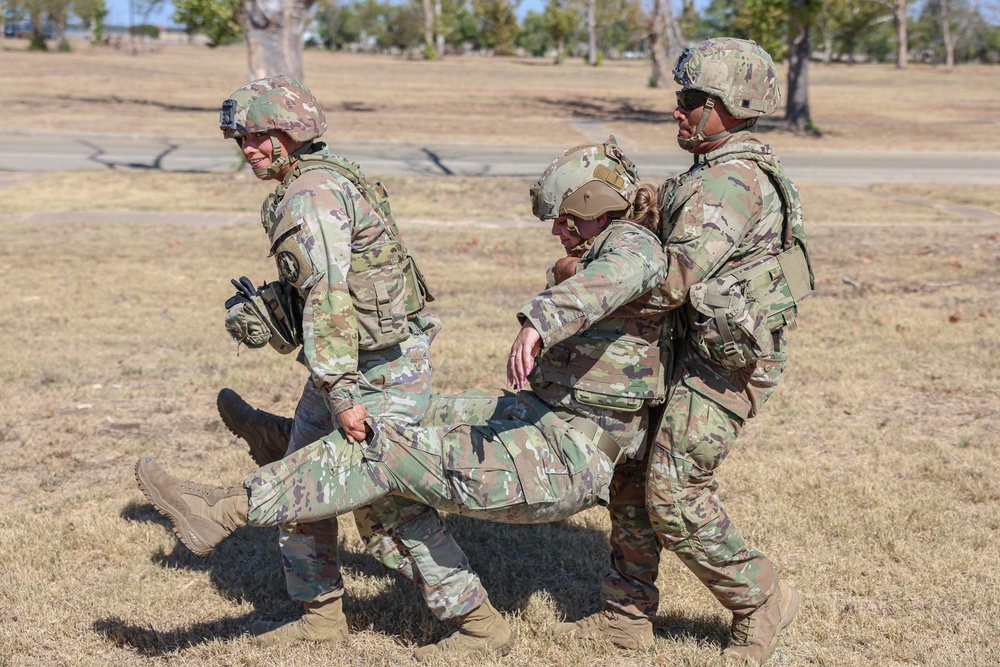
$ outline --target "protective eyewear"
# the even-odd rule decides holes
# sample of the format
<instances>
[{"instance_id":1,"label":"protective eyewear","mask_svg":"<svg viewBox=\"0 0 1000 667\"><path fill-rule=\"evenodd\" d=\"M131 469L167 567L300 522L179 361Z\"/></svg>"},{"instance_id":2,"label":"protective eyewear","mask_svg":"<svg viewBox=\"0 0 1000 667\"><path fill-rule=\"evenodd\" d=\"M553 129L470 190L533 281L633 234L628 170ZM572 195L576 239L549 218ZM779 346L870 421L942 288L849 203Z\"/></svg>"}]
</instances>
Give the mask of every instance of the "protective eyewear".
<instances>
[{"instance_id":1,"label":"protective eyewear","mask_svg":"<svg viewBox=\"0 0 1000 667\"><path fill-rule=\"evenodd\" d=\"M686 111L692 111L700 107L704 106L708 98L708 94L704 92L695 90L685 89L676 92L677 105Z\"/></svg>"}]
</instances>

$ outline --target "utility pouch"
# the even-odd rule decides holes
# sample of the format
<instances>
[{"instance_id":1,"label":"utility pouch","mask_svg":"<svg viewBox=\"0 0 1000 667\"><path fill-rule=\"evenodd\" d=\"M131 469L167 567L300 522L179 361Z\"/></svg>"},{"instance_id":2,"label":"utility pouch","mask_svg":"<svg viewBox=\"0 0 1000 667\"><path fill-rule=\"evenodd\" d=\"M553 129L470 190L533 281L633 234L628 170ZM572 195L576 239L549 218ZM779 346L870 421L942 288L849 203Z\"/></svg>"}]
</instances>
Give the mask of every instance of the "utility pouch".
<instances>
[{"instance_id":1,"label":"utility pouch","mask_svg":"<svg viewBox=\"0 0 1000 667\"><path fill-rule=\"evenodd\" d=\"M692 286L689 295L692 307L689 324L691 340L701 355L723 369L731 371L750 365L773 351L773 344L765 316L757 302L746 298L742 290L742 285L735 275L729 274Z\"/></svg>"},{"instance_id":2,"label":"utility pouch","mask_svg":"<svg viewBox=\"0 0 1000 667\"><path fill-rule=\"evenodd\" d=\"M769 256L750 263L730 273L742 286L742 290L747 299L756 302L767 320L767 327L772 331L783 326L790 326L794 324L798 304L812 292L813 286L808 262L802 247L797 243L777 256Z\"/></svg>"},{"instance_id":3,"label":"utility pouch","mask_svg":"<svg viewBox=\"0 0 1000 667\"><path fill-rule=\"evenodd\" d=\"M225 318L225 327L230 336L237 342L254 349L262 347L272 339L272 331L264 315L264 306L261 298L256 296L245 300L230 299L227 303L227 310Z\"/></svg>"},{"instance_id":4,"label":"utility pouch","mask_svg":"<svg viewBox=\"0 0 1000 667\"><path fill-rule=\"evenodd\" d=\"M405 305L406 286L405 273L401 270L408 262L403 264L389 265L356 273L352 270L348 273L347 280L357 318L359 337L359 349L365 351L379 350L401 343L410 336Z\"/></svg>"},{"instance_id":5,"label":"utility pouch","mask_svg":"<svg viewBox=\"0 0 1000 667\"><path fill-rule=\"evenodd\" d=\"M555 345L543 353L537 364L543 381L570 388L576 401L586 405L626 412L639 411L645 402L662 399L664 392L664 380L659 347L640 339L622 336L609 340L602 340L585 336L574 336Z\"/></svg>"}]
</instances>

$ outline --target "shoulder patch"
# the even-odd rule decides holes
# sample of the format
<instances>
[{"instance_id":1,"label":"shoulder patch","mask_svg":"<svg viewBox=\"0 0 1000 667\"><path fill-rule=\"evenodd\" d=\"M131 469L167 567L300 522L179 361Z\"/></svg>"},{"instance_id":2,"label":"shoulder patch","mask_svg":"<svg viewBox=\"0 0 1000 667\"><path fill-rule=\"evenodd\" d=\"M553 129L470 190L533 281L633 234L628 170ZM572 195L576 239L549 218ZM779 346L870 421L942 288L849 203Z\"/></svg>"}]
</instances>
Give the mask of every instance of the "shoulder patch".
<instances>
[{"instance_id":1,"label":"shoulder patch","mask_svg":"<svg viewBox=\"0 0 1000 667\"><path fill-rule=\"evenodd\" d=\"M301 244L297 234L289 234L278 241L273 253L279 273L287 283L298 289L307 289L314 284L324 275L323 271L317 269L313 263L308 252Z\"/></svg>"}]
</instances>

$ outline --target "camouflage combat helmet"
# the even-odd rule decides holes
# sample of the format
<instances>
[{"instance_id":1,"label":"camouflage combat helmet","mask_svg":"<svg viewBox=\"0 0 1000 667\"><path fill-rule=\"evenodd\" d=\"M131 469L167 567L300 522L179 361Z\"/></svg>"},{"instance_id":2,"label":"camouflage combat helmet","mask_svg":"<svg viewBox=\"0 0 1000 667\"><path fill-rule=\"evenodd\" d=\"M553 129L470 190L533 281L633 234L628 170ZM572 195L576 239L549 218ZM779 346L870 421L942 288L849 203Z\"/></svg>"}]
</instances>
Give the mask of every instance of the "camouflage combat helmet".
<instances>
[{"instance_id":1,"label":"camouflage combat helmet","mask_svg":"<svg viewBox=\"0 0 1000 667\"><path fill-rule=\"evenodd\" d=\"M750 40L723 37L705 40L692 47L684 49L673 68L674 79L682 87L682 91L695 90L710 95L704 107L709 112L719 98L734 118L745 119L743 123L708 138L703 135L703 130L710 113L703 113L695 134L691 139L677 139L683 149L691 149L703 142L715 140L753 125L758 117L772 113L777 109L781 101L774 63L769 55L761 46Z\"/></svg>"},{"instance_id":2,"label":"camouflage combat helmet","mask_svg":"<svg viewBox=\"0 0 1000 667\"><path fill-rule=\"evenodd\" d=\"M533 214L541 220L552 220L562 216L571 216L567 223L571 233L577 234L573 218L584 220L594 220L609 212L628 211L639 182L637 170L634 164L623 154L614 137L610 136L604 144L585 144L569 150L550 165L530 190Z\"/></svg>"},{"instance_id":3,"label":"camouflage combat helmet","mask_svg":"<svg viewBox=\"0 0 1000 667\"><path fill-rule=\"evenodd\" d=\"M257 176L273 176L294 158L308 151L313 141L319 138L327 129L326 118L319 104L308 88L294 78L278 75L253 81L235 91L222 105L220 113L220 128L226 138L233 138L239 143L243 137L251 134L266 133L270 135L273 151L272 164L264 170L253 169ZM276 137L277 131L283 131L295 142L306 142L294 155L284 156Z\"/></svg>"}]
</instances>

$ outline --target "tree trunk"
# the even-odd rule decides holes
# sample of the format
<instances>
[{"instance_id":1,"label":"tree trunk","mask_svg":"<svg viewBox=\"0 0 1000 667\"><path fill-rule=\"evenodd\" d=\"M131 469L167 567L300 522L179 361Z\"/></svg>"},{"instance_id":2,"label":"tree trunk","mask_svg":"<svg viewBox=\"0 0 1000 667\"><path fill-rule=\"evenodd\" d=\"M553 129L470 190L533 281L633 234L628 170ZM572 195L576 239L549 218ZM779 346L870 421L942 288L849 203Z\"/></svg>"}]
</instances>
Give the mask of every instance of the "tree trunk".
<instances>
[{"instance_id":1,"label":"tree trunk","mask_svg":"<svg viewBox=\"0 0 1000 667\"><path fill-rule=\"evenodd\" d=\"M425 52L434 46L434 23L433 0L422 0L423 20L423 25Z\"/></svg>"},{"instance_id":2,"label":"tree trunk","mask_svg":"<svg viewBox=\"0 0 1000 667\"><path fill-rule=\"evenodd\" d=\"M896 28L897 44L897 68L902 69L906 67L908 60L908 50L907 35L906 14L907 0L894 0L893 6L894 18Z\"/></svg>"},{"instance_id":3,"label":"tree trunk","mask_svg":"<svg viewBox=\"0 0 1000 667\"><path fill-rule=\"evenodd\" d=\"M949 9L949 4L947 0L940 0L940 16L942 36L945 52L945 63L946 67L954 67L955 61L954 57L955 51L955 40L951 32Z\"/></svg>"},{"instance_id":4,"label":"tree trunk","mask_svg":"<svg viewBox=\"0 0 1000 667\"><path fill-rule=\"evenodd\" d=\"M683 42L680 25L671 8L669 0L654 0L647 27L647 37L650 44L652 72L650 82L651 87L658 88L669 87L673 81L671 72L672 66L680 52Z\"/></svg>"},{"instance_id":5,"label":"tree trunk","mask_svg":"<svg viewBox=\"0 0 1000 667\"><path fill-rule=\"evenodd\" d=\"M788 57L789 61L788 84L785 121L790 129L804 131L812 129L808 96L808 61L810 52L809 35L809 27L799 12L791 11L789 21L789 38Z\"/></svg>"},{"instance_id":6,"label":"tree trunk","mask_svg":"<svg viewBox=\"0 0 1000 667\"><path fill-rule=\"evenodd\" d=\"M438 58L443 58L445 50L445 44L444 25L440 0L435 0L434 5L435 44Z\"/></svg>"},{"instance_id":7,"label":"tree trunk","mask_svg":"<svg viewBox=\"0 0 1000 667\"><path fill-rule=\"evenodd\" d=\"M588 46L588 64L591 66L597 66L597 51L596 28L596 0L588 0L587 7Z\"/></svg>"},{"instance_id":8,"label":"tree trunk","mask_svg":"<svg viewBox=\"0 0 1000 667\"><path fill-rule=\"evenodd\" d=\"M248 75L250 80L281 74L289 75L301 81L303 77L302 55L303 51L302 37L308 13L315 0L243 0L241 22L246 33L248 46Z\"/></svg>"},{"instance_id":9,"label":"tree trunk","mask_svg":"<svg viewBox=\"0 0 1000 667\"><path fill-rule=\"evenodd\" d=\"M31 40L31 48L38 50L46 50L47 47L44 36L44 11L38 6L32 9L31 16L32 35Z\"/></svg>"}]
</instances>

